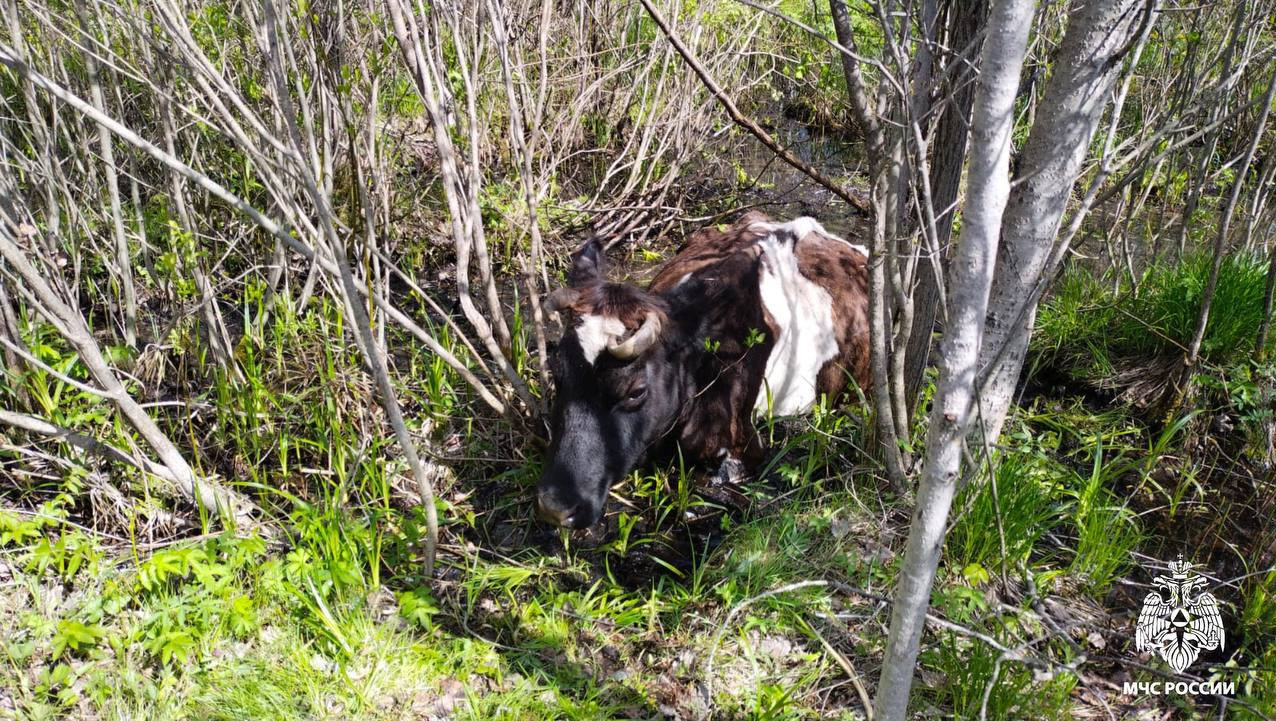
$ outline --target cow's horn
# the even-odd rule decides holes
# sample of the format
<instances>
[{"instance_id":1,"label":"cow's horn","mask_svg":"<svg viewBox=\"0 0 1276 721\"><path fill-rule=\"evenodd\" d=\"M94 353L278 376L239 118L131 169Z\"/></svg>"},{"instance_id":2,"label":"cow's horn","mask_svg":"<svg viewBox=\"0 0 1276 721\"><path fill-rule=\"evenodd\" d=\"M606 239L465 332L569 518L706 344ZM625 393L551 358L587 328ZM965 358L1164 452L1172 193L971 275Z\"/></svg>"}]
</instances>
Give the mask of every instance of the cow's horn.
<instances>
[{"instance_id":1,"label":"cow's horn","mask_svg":"<svg viewBox=\"0 0 1276 721\"><path fill-rule=\"evenodd\" d=\"M653 345L661 333L661 322L659 314L652 312L648 312L640 328L636 331L626 340L618 343L615 338L608 342L608 351L615 357L622 360L632 359L645 351Z\"/></svg>"},{"instance_id":2,"label":"cow's horn","mask_svg":"<svg viewBox=\"0 0 1276 721\"><path fill-rule=\"evenodd\" d=\"M556 289L546 297L545 306L548 311L556 313L571 306L579 299L580 295L579 291L573 288L567 287Z\"/></svg>"}]
</instances>

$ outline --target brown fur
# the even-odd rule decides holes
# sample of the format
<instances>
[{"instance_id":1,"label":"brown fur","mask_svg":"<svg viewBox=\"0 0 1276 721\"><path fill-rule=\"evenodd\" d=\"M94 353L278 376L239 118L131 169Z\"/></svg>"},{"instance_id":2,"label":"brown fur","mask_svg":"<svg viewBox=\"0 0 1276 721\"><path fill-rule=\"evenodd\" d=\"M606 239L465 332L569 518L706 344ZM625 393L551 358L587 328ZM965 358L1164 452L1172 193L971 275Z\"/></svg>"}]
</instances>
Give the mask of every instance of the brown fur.
<instances>
[{"instance_id":1,"label":"brown fur","mask_svg":"<svg viewBox=\"0 0 1276 721\"><path fill-rule=\"evenodd\" d=\"M740 250L753 248L763 234L748 229L751 224L759 222L768 222L770 218L757 211L750 211L724 230L711 226L697 231L687 238L674 257L663 266L649 285L649 290L654 293L662 293L675 285L689 273L695 273L719 262ZM757 250L753 250L756 258Z\"/></svg>"},{"instance_id":2,"label":"brown fur","mask_svg":"<svg viewBox=\"0 0 1276 721\"><path fill-rule=\"evenodd\" d=\"M759 294L757 253L750 248L743 248L715 263L713 269L697 275L704 286L704 302L688 310L709 328L714 349L694 371L697 396L684 411L679 442L684 452L693 458L713 459L723 450L751 466L762 460L763 449L752 420L752 408L763 378L767 361L774 344L774 329L761 304ZM750 347L745 342L751 327L766 331L762 342Z\"/></svg>"},{"instance_id":3,"label":"brown fur","mask_svg":"<svg viewBox=\"0 0 1276 721\"><path fill-rule=\"evenodd\" d=\"M811 233L798 241L797 250L800 273L826 290L832 298L839 354L821 369L817 382L817 390L835 398L847 388L848 374L864 390L869 385L867 258L843 241ZM750 211L726 229L711 227L694 232L680 248L676 256L663 266L649 285L650 292L662 293L674 286L689 273L697 273L740 251L752 252L755 262L760 250L756 244L763 234L748 227L754 223L770 222L770 218L758 211ZM776 327L767 313L766 327L774 335Z\"/></svg>"},{"instance_id":4,"label":"brown fur","mask_svg":"<svg viewBox=\"0 0 1276 721\"><path fill-rule=\"evenodd\" d=\"M747 463L760 459L762 448L752 421L752 409L778 329L761 302L758 283L761 232L749 226L771 220L761 212L750 211L725 230L710 226L691 235L673 258L660 269L648 287L653 294L670 291L690 273L707 285L707 300L696 312L712 314L713 339L721 344L699 379L703 390L688 411L680 441L685 451L702 458L714 457L723 448ZM866 390L869 384L867 258L844 241L811 233L797 242L796 253L801 274L826 290L831 297L839 353L822 367L817 378L817 391L837 401L848 388L848 378ZM764 342L748 349L744 342L752 328L766 331Z\"/></svg>"},{"instance_id":5,"label":"brown fur","mask_svg":"<svg viewBox=\"0 0 1276 721\"><path fill-rule=\"evenodd\" d=\"M603 282L578 288L579 296L565 309L579 315L598 315L619 319L628 328L632 330L640 326L648 314L654 312L660 315L662 322L667 319L668 305L662 298L650 292L646 292L627 284Z\"/></svg>"}]
</instances>

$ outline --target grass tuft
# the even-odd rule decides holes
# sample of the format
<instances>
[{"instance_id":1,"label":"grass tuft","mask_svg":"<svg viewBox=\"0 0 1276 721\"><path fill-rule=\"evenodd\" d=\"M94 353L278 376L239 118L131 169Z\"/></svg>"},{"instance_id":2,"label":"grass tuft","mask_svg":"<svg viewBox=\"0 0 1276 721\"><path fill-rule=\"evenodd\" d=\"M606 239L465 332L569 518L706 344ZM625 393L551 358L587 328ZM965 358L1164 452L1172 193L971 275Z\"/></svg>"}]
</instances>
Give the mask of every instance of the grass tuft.
<instances>
[{"instance_id":1,"label":"grass tuft","mask_svg":"<svg viewBox=\"0 0 1276 721\"><path fill-rule=\"evenodd\" d=\"M1112 285L1081 266L1068 266L1051 296L1039 309L1033 345L1034 366L1061 368L1079 379L1092 381L1110 377L1121 362L1181 353L1190 344L1213 260L1212 255L1197 253L1175 263L1161 262L1146 270L1136 287L1113 289ZM1202 357L1214 364L1234 363L1245 359L1253 349L1262 316L1263 293L1267 268L1266 259L1254 254L1238 253L1224 257L1201 350Z\"/></svg>"}]
</instances>

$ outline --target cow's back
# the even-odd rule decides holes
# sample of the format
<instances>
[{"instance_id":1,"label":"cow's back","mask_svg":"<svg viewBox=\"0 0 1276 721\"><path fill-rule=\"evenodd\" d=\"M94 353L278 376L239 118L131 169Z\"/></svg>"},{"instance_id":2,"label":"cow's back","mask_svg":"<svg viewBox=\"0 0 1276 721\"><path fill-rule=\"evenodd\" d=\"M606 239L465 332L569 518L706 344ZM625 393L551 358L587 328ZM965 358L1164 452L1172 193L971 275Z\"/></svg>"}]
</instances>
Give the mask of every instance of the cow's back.
<instances>
[{"instance_id":1,"label":"cow's back","mask_svg":"<svg viewBox=\"0 0 1276 721\"><path fill-rule=\"evenodd\" d=\"M712 226L700 229L687 238L674 257L661 267L649 286L650 292L663 293L691 275L717 265L734 254L754 246L767 233L758 226L770 222L769 218L760 212L750 211L729 227L723 228Z\"/></svg>"},{"instance_id":2,"label":"cow's back","mask_svg":"<svg viewBox=\"0 0 1276 721\"><path fill-rule=\"evenodd\" d=\"M822 393L836 398L846 390L851 379L863 389L869 383L867 261L865 250L828 233L810 217L777 224L757 211L748 213L728 228L705 228L690 236L673 259L662 267L650 284L650 291L663 294L693 276L714 275L716 282L723 282L722 271L750 266L740 263L741 257L750 258L757 271L739 275L740 281L756 284L757 292L749 295L760 305L771 343L764 376L756 392L754 412L790 415L807 411ZM742 327L723 329L742 338L754 330ZM739 318L756 317L756 313L741 313Z\"/></svg>"}]
</instances>

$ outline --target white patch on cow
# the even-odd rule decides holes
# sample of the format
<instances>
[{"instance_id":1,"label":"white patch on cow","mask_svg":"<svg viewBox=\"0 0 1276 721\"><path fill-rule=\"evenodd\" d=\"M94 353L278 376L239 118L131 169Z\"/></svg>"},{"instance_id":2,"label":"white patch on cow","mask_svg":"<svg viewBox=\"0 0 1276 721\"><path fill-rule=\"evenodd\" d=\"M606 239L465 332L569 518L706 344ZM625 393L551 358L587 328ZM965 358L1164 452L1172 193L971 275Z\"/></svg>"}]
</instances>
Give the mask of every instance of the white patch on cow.
<instances>
[{"instance_id":1,"label":"white patch on cow","mask_svg":"<svg viewBox=\"0 0 1276 721\"><path fill-rule=\"evenodd\" d=\"M781 224L779 227L785 229L792 234L795 240L799 240L812 233L817 233L821 235L830 235L816 219L808 216L804 216L794 219L786 224Z\"/></svg>"},{"instance_id":2,"label":"white patch on cow","mask_svg":"<svg viewBox=\"0 0 1276 721\"><path fill-rule=\"evenodd\" d=\"M852 243L841 237L824 232L824 235L830 239L844 243L867 258L869 254L868 249L862 245Z\"/></svg>"},{"instance_id":3,"label":"white patch on cow","mask_svg":"<svg viewBox=\"0 0 1276 721\"><path fill-rule=\"evenodd\" d=\"M623 335L626 331L624 324L617 318L598 315L583 315L575 330L586 361L592 365L611 339Z\"/></svg>"},{"instance_id":4,"label":"white patch on cow","mask_svg":"<svg viewBox=\"0 0 1276 721\"><path fill-rule=\"evenodd\" d=\"M673 288L677 288L687 282L693 277L694 273L686 273L674 284Z\"/></svg>"},{"instance_id":5,"label":"white patch on cow","mask_svg":"<svg viewBox=\"0 0 1276 721\"><path fill-rule=\"evenodd\" d=\"M771 233L781 229L786 229L794 235L799 240L803 238L808 234L814 232L831 240L844 243L867 258L870 253L865 246L853 243L826 230L819 221L813 218L804 216L795 219L786 224L766 222L753 223L749 228L758 232Z\"/></svg>"},{"instance_id":6,"label":"white patch on cow","mask_svg":"<svg viewBox=\"0 0 1276 721\"><path fill-rule=\"evenodd\" d=\"M776 324L777 336L767 362L764 382L754 405L755 413L771 412L778 416L799 414L809 410L817 399L816 383L819 372L838 352L832 313L832 299L827 291L801 274L795 252L796 241L811 232L827 235L818 222L810 218L800 218L785 224L774 225L770 233L758 242L762 250L759 273L759 287L762 303Z\"/></svg>"}]
</instances>

